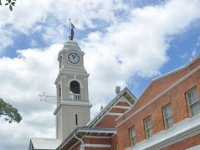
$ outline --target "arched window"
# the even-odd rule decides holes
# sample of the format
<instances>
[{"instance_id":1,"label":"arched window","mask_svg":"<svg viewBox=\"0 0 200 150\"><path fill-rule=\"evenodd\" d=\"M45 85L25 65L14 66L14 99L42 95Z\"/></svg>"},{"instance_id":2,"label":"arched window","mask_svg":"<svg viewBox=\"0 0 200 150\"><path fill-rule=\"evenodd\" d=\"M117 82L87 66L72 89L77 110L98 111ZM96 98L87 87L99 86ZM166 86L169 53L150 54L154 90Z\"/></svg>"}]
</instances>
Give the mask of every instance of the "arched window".
<instances>
[{"instance_id":1,"label":"arched window","mask_svg":"<svg viewBox=\"0 0 200 150\"><path fill-rule=\"evenodd\" d=\"M75 94L80 94L80 84L76 81L72 81L70 84L70 91L74 92L72 93Z\"/></svg>"}]
</instances>

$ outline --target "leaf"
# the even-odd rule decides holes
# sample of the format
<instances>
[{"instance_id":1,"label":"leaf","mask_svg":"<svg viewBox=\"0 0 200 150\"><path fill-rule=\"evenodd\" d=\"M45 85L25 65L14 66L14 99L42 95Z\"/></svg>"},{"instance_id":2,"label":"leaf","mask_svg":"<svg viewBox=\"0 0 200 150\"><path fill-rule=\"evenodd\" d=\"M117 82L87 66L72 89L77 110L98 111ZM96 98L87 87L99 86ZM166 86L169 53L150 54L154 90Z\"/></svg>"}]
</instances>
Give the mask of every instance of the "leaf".
<instances>
[{"instance_id":1,"label":"leaf","mask_svg":"<svg viewBox=\"0 0 200 150\"><path fill-rule=\"evenodd\" d=\"M7 0L9 4L10 2L11 4L11 0Z\"/></svg>"},{"instance_id":2,"label":"leaf","mask_svg":"<svg viewBox=\"0 0 200 150\"><path fill-rule=\"evenodd\" d=\"M11 5L14 6L15 6L15 2L11 2Z\"/></svg>"},{"instance_id":3,"label":"leaf","mask_svg":"<svg viewBox=\"0 0 200 150\"><path fill-rule=\"evenodd\" d=\"M10 5L9 8L11 11L13 10L12 5Z\"/></svg>"},{"instance_id":4,"label":"leaf","mask_svg":"<svg viewBox=\"0 0 200 150\"><path fill-rule=\"evenodd\" d=\"M15 122L19 123L22 119L22 118L17 109L10 104L3 101L4 100L0 98L0 117L3 116L5 116L4 120L9 122L10 123Z\"/></svg>"},{"instance_id":5,"label":"leaf","mask_svg":"<svg viewBox=\"0 0 200 150\"><path fill-rule=\"evenodd\" d=\"M7 5L8 5L8 3L4 4Z\"/></svg>"}]
</instances>

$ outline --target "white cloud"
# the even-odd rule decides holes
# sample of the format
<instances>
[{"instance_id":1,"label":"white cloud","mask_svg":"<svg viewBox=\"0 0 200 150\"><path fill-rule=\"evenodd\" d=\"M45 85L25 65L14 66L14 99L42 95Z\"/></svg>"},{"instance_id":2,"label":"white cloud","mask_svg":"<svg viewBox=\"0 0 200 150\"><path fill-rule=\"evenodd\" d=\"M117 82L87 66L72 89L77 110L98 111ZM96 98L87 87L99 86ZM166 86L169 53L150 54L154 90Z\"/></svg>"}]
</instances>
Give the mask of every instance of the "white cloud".
<instances>
[{"instance_id":1,"label":"white cloud","mask_svg":"<svg viewBox=\"0 0 200 150\"><path fill-rule=\"evenodd\" d=\"M0 67L2 72L0 74L0 78L4 79L2 82L1 91L6 93L0 94L4 97L8 97L7 98L23 102L24 102L24 100L20 98L29 98L31 95L33 98L33 91L36 92L41 92L40 89L51 93L55 92L54 87L54 81L57 73L55 72L59 69L57 69L57 52L63 47L60 45L53 45L49 48L45 49L38 50L40 49L33 49L19 50L18 52L19 56L18 58L14 58L4 57L0 59ZM12 94L8 94L9 90ZM48 78L45 77L48 76Z\"/></svg>"},{"instance_id":2,"label":"white cloud","mask_svg":"<svg viewBox=\"0 0 200 150\"><path fill-rule=\"evenodd\" d=\"M127 80L134 75L137 75L145 77L150 77L159 73L159 68L168 60L167 53L172 35L181 34L195 20L200 18L198 11L200 8L200 1L189 1L177 0L175 1L169 1L166 5L160 6L156 6L134 9L130 15L128 21L124 22L120 22L109 27L106 34L98 32L91 33L81 44L84 50L86 50L86 64L88 72L92 73L91 80L92 89L89 91L93 94L97 94L99 99L93 100L97 102L102 101L102 95L110 95L114 90L114 86L117 84L124 86ZM99 88L92 88L97 87Z\"/></svg>"},{"instance_id":3,"label":"white cloud","mask_svg":"<svg viewBox=\"0 0 200 150\"><path fill-rule=\"evenodd\" d=\"M43 37L45 41L49 41L53 43L59 42L63 40L67 31L68 24L68 19L72 17L72 20L75 24L77 28L81 29L90 28L94 28L98 26L95 22L95 20L102 20L110 23L114 22L118 19L115 15L115 11L124 10L128 7L121 1L109 0L105 1L97 0L96 1L90 0L81 0L83 1L75 0L71 1L61 0L57 1L49 0L42 0L44 1L37 0L33 1L29 0L24 1L18 0L14 9L12 13L5 7L2 9L0 9L1 16L0 17L0 35L2 35L0 38L3 44L2 45L0 41L0 49L7 47L13 43L13 37L15 37L18 32L24 34L31 35L37 32L41 32L41 36ZM3 30L7 30L8 34ZM66 31L62 31L65 29Z\"/></svg>"},{"instance_id":4,"label":"white cloud","mask_svg":"<svg viewBox=\"0 0 200 150\"><path fill-rule=\"evenodd\" d=\"M145 77L149 77L159 73L159 68L168 60L167 51L174 34L182 34L189 26L194 21L200 18L200 14L198 12L200 8L200 2L197 0L172 0L163 5L140 8L128 8L121 0L118 4L114 1L94 1L90 0L74 1L67 1L61 0L55 3L54 1L25 1L23 2L19 0L12 17L5 9L1 10L3 14L0 18L5 20L5 22L0 21L1 28L10 23L12 28L26 34L31 34L35 32L40 32L45 40L49 40L58 41L62 40L64 36L63 25L56 22L67 24L68 17L72 17L78 28L83 29L87 27L92 28L98 28L99 24L93 20L97 19L103 22L110 22L105 34L99 31L95 31L89 34L86 38L79 41L82 50L86 52L85 59L85 65L87 70L90 75L89 80L89 87L90 101L95 105L92 109L92 115L96 114L101 105L104 105L114 97L114 89L116 85L125 86L127 81L134 75L139 75ZM0 95L9 102L18 107L23 117L22 123L18 124L11 124L4 123L0 129L1 136L0 140L5 150L18 148L19 150L28 148L28 142L30 137L55 137L54 118L53 113L56 103L54 98L50 99L47 104L40 102L38 97L43 91L49 95L55 95L55 88L54 81L56 78L58 71L57 55L62 46L61 44L56 44L44 49L32 49L18 50L18 57L14 58L4 57L0 58L0 77L2 80L0 86ZM115 14L117 10L121 10L129 12L128 20L124 21L118 21L123 19ZM12 44L12 40L7 40L11 42L4 45ZM12 37L4 35L8 39ZM0 34L4 32L0 29ZM8 34L12 33L12 29Z\"/></svg>"}]
</instances>

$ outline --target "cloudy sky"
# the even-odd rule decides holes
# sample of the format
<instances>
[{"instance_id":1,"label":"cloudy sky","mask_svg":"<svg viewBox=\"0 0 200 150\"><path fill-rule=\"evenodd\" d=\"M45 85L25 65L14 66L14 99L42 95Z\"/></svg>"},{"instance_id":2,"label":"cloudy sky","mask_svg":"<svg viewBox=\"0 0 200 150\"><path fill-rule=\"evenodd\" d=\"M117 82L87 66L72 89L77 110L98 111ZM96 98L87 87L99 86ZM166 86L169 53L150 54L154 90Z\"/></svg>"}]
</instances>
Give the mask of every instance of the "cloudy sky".
<instances>
[{"instance_id":1,"label":"cloudy sky","mask_svg":"<svg viewBox=\"0 0 200 150\"><path fill-rule=\"evenodd\" d=\"M105 0L42 0L17 0L17 3L12 13L6 6L0 6L0 97L19 109L23 119L19 124L15 123L10 124L6 122L1 117L0 140L0 150L23 150L28 149L30 137L55 137L55 116L53 115L56 105L56 100L54 96L56 95L54 82L58 73L58 68L57 55L68 38L68 20L70 17L76 27L75 34L75 39L85 53L85 67L90 75L89 80L89 87L90 101L93 105L91 112L91 117L98 113L101 105L105 106L110 101L114 98L115 94L114 90L116 85L120 85L122 88L126 86L131 90L136 97L139 97L144 90L153 79L187 63L200 54L200 0ZM38 95L44 92L50 97L48 98L48 102L41 102Z\"/></svg>"}]
</instances>

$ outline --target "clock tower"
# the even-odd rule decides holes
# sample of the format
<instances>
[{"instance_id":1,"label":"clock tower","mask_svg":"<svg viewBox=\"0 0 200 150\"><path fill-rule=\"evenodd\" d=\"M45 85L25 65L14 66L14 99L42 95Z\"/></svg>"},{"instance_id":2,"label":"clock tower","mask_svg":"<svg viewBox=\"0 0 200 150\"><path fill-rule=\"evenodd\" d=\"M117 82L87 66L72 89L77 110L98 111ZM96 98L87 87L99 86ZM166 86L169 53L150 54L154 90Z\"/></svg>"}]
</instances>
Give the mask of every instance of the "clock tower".
<instances>
[{"instance_id":1,"label":"clock tower","mask_svg":"<svg viewBox=\"0 0 200 150\"><path fill-rule=\"evenodd\" d=\"M59 72L57 78L55 82L57 90L57 107L54 113L56 116L56 132L57 138L63 140L76 128L80 126L85 126L90 120L90 111L91 105L89 101L88 90L88 78L89 76L84 66L84 52L80 48L78 44L71 39L65 43L63 49L59 52L58 56L59 66Z\"/></svg>"}]
</instances>

